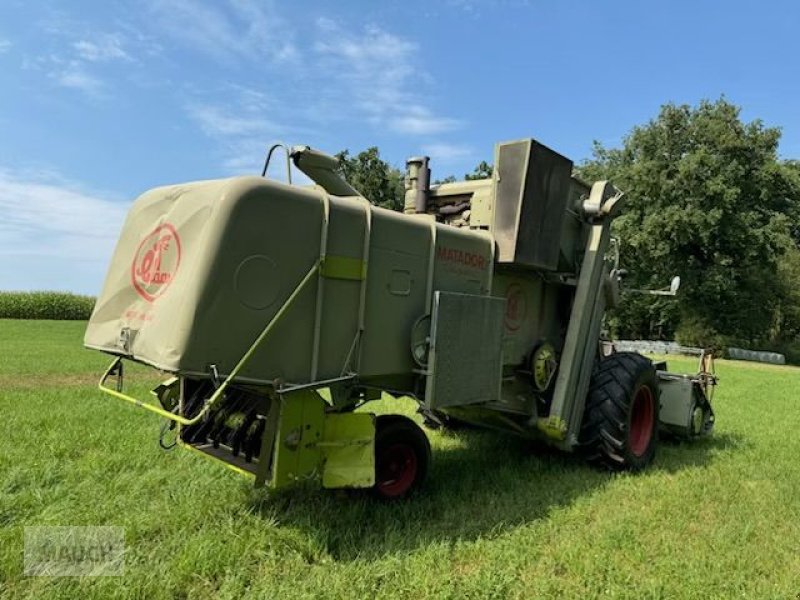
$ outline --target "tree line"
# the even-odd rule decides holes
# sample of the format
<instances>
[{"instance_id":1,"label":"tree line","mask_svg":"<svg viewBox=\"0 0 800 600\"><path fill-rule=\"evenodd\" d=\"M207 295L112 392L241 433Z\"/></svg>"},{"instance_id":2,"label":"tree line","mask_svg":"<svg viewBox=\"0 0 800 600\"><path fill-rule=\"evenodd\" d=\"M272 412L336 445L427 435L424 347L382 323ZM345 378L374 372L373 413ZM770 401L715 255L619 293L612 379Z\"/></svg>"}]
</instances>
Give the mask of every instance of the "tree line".
<instances>
[{"instance_id":1,"label":"tree line","mask_svg":"<svg viewBox=\"0 0 800 600\"><path fill-rule=\"evenodd\" d=\"M608 178L627 193L625 209L615 221L612 234L619 239L621 264L628 271L625 287L642 289L662 287L675 274L682 276L682 289L674 299L628 294L607 321L614 338L675 339L684 344L724 348L732 345L783 352L791 362L800 362L800 161L781 158L778 152L781 131L758 120L744 122L739 108L723 98L714 102L704 101L695 106L667 104L647 123L633 127L618 148L608 148L595 141L592 157L576 167L574 175L588 182ZM338 154L342 174L373 203L400 211L403 205L403 173L380 158L379 148L373 147L353 156L346 150ZM482 161L465 179L491 178L492 166ZM456 181L452 176L434 183Z\"/></svg>"}]
</instances>

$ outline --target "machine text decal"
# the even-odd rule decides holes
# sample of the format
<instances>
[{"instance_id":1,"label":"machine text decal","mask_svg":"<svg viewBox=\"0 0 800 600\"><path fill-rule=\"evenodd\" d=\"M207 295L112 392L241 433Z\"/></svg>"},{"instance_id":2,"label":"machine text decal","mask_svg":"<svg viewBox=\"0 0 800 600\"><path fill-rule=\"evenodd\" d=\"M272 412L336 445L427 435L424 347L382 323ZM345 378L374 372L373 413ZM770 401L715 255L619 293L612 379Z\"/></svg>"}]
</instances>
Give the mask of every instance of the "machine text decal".
<instances>
[{"instance_id":1,"label":"machine text decal","mask_svg":"<svg viewBox=\"0 0 800 600\"><path fill-rule=\"evenodd\" d=\"M441 246L437 248L437 256L438 260L454 263L477 269L485 269L487 265L487 260L484 256L463 250Z\"/></svg>"}]
</instances>

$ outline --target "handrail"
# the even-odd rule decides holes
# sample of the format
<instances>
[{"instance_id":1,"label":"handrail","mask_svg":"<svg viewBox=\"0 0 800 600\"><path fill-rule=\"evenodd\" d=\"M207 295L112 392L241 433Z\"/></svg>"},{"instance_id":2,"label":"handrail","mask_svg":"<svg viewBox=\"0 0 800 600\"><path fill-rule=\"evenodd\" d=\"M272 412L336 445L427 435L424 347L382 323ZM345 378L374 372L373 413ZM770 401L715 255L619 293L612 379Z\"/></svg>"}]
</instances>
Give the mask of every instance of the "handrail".
<instances>
[{"instance_id":1,"label":"handrail","mask_svg":"<svg viewBox=\"0 0 800 600\"><path fill-rule=\"evenodd\" d=\"M217 388L212 396L207 400L199 413L192 418L188 418L168 411L156 406L123 393L121 389L113 389L104 385L107 379L122 363L123 357L117 357L107 369L99 382L98 387L102 392L141 407L170 420L185 426L192 425L200 421L220 398L225 390L249 360L268 335L276 323L320 268L320 261L317 260L287 299L239 361L222 384Z\"/></svg>"},{"instance_id":2,"label":"handrail","mask_svg":"<svg viewBox=\"0 0 800 600\"><path fill-rule=\"evenodd\" d=\"M292 184L291 167L291 152L288 146L280 142L278 142L269 148L263 169L261 175L262 177L266 177L273 152L279 147L284 149L286 154L287 183L290 185Z\"/></svg>"}]
</instances>

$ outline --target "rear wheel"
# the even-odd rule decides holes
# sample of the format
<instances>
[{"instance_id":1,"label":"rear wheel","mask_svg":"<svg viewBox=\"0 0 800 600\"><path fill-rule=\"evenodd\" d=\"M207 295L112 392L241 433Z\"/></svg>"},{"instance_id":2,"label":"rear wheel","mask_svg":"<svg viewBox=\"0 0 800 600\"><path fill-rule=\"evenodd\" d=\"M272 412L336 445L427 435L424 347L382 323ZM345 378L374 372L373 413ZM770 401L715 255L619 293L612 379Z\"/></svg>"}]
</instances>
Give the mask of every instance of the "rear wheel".
<instances>
[{"instance_id":1,"label":"rear wheel","mask_svg":"<svg viewBox=\"0 0 800 600\"><path fill-rule=\"evenodd\" d=\"M593 373L581 428L581 448L589 461L614 470L641 470L654 459L657 443L658 411L659 403L656 370L650 360L636 353L615 353L599 361Z\"/></svg>"},{"instance_id":2,"label":"rear wheel","mask_svg":"<svg viewBox=\"0 0 800 600\"><path fill-rule=\"evenodd\" d=\"M376 477L373 493L380 498L390 500L404 497L419 487L426 477L431 453L427 436L415 422L406 417L398 415L380 415L376 421L375 456Z\"/></svg>"}]
</instances>

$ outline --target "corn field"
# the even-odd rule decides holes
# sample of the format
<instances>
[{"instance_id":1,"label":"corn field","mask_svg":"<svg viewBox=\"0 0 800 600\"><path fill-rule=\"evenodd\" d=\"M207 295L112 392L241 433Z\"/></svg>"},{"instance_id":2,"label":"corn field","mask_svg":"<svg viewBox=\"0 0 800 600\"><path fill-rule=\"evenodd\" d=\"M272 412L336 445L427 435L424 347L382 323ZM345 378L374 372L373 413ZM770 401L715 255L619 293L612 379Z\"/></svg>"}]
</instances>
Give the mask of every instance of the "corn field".
<instances>
[{"instance_id":1,"label":"corn field","mask_svg":"<svg viewBox=\"0 0 800 600\"><path fill-rule=\"evenodd\" d=\"M17 319L75 320L88 320L95 304L95 297L79 295L63 292L40 291L38 292L0 292L0 318Z\"/></svg>"}]
</instances>

